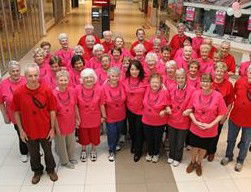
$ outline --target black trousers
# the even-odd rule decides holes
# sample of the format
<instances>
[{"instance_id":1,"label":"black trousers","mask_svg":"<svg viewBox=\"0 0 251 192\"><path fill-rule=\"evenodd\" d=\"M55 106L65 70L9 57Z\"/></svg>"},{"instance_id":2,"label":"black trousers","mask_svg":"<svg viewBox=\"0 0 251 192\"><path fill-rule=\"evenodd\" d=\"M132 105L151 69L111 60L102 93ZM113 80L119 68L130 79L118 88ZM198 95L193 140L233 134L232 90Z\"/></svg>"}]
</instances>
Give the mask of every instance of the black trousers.
<instances>
[{"instance_id":1,"label":"black trousers","mask_svg":"<svg viewBox=\"0 0 251 192\"><path fill-rule=\"evenodd\" d=\"M223 124L219 124L218 127L218 134L217 135L211 143L208 151L206 152L209 154L215 154L217 150L217 146L219 139L223 126Z\"/></svg>"},{"instance_id":2,"label":"black trousers","mask_svg":"<svg viewBox=\"0 0 251 192\"><path fill-rule=\"evenodd\" d=\"M186 140L187 130L182 130L176 129L170 126L168 128L169 138L170 147L169 158L170 158L177 161L181 162L183 155L183 151L185 140Z\"/></svg>"},{"instance_id":3,"label":"black trousers","mask_svg":"<svg viewBox=\"0 0 251 192\"><path fill-rule=\"evenodd\" d=\"M20 137L20 134L17 124L14 124L14 127L17 132L19 140L19 149L21 154L23 155L27 155L28 153L28 149L27 144L22 141Z\"/></svg>"},{"instance_id":4,"label":"black trousers","mask_svg":"<svg viewBox=\"0 0 251 192\"><path fill-rule=\"evenodd\" d=\"M46 171L49 173L54 172L54 170L56 166L52 152L51 147L51 141L49 141L46 139L39 139L35 140L29 140L27 143L30 155L30 162L32 171L36 173L42 173L44 168L42 164L41 164L40 145L42 146L44 153L45 162L46 166Z\"/></svg>"},{"instance_id":5,"label":"black trousers","mask_svg":"<svg viewBox=\"0 0 251 192\"><path fill-rule=\"evenodd\" d=\"M144 129L144 133L147 145L148 150L148 154L151 156L155 155L159 155L160 151L160 147L162 140L163 133L164 131L165 125L159 126L154 126L143 124Z\"/></svg>"},{"instance_id":6,"label":"black trousers","mask_svg":"<svg viewBox=\"0 0 251 192\"><path fill-rule=\"evenodd\" d=\"M140 115L135 114L128 110L127 112L127 116L129 124L129 132L132 144L131 148L134 150L135 154L136 155L140 156L142 155L142 151L144 138L144 134L142 120L142 116Z\"/></svg>"}]
</instances>

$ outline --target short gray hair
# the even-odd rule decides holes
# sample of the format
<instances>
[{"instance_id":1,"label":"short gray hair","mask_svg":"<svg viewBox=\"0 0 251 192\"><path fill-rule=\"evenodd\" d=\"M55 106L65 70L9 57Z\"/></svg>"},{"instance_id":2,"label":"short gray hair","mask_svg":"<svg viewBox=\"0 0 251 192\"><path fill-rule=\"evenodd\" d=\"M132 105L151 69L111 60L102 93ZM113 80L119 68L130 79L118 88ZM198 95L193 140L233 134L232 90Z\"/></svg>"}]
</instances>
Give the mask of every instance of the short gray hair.
<instances>
[{"instance_id":1,"label":"short gray hair","mask_svg":"<svg viewBox=\"0 0 251 192\"><path fill-rule=\"evenodd\" d=\"M150 53L152 52L148 53L147 54L145 58L145 62L149 62L148 61L153 59L157 62L158 61L158 57L156 53Z\"/></svg>"},{"instance_id":2,"label":"short gray hair","mask_svg":"<svg viewBox=\"0 0 251 192\"><path fill-rule=\"evenodd\" d=\"M99 44L95 44L93 47L93 54L95 54L95 52L101 50L99 51L104 51L104 49L103 45Z\"/></svg>"},{"instance_id":3,"label":"short gray hair","mask_svg":"<svg viewBox=\"0 0 251 192\"><path fill-rule=\"evenodd\" d=\"M58 37L59 42L60 41L64 40L68 40L68 37L66 33L60 33Z\"/></svg>"},{"instance_id":4,"label":"short gray hair","mask_svg":"<svg viewBox=\"0 0 251 192\"><path fill-rule=\"evenodd\" d=\"M59 79L61 77L67 77L69 80L69 72L65 70L62 70L56 73L56 78Z\"/></svg>"},{"instance_id":5,"label":"short gray hair","mask_svg":"<svg viewBox=\"0 0 251 192\"><path fill-rule=\"evenodd\" d=\"M108 35L112 35L112 32L109 30L107 30L103 32L103 36Z\"/></svg>"},{"instance_id":6,"label":"short gray hair","mask_svg":"<svg viewBox=\"0 0 251 192\"><path fill-rule=\"evenodd\" d=\"M165 65L165 67L169 67L174 66L177 68L177 65L175 60L169 60L171 61L167 61Z\"/></svg>"},{"instance_id":7,"label":"short gray hair","mask_svg":"<svg viewBox=\"0 0 251 192\"><path fill-rule=\"evenodd\" d=\"M97 81L97 76L94 70L90 68L84 68L86 69L82 70L80 74L81 82L83 82L83 80L85 77L89 77L90 76L94 77L95 84Z\"/></svg>"},{"instance_id":8,"label":"short gray hair","mask_svg":"<svg viewBox=\"0 0 251 192\"><path fill-rule=\"evenodd\" d=\"M32 68L37 70L39 74L39 71L40 73L39 66L37 64L33 63L26 65L24 70L24 74L27 75L29 71L29 69L31 69Z\"/></svg>"},{"instance_id":9,"label":"short gray hair","mask_svg":"<svg viewBox=\"0 0 251 192\"><path fill-rule=\"evenodd\" d=\"M84 52L84 50L82 46L80 45L78 45L74 47L74 53L75 55L77 51L78 52L79 49L83 54Z\"/></svg>"},{"instance_id":10,"label":"short gray hair","mask_svg":"<svg viewBox=\"0 0 251 192\"><path fill-rule=\"evenodd\" d=\"M110 68L109 68L107 72L108 76L110 76L110 75L115 73L116 75L120 75L120 69L117 67L112 67Z\"/></svg>"},{"instance_id":11,"label":"short gray hair","mask_svg":"<svg viewBox=\"0 0 251 192\"><path fill-rule=\"evenodd\" d=\"M134 51L143 50L145 53L146 49L145 46L142 44L140 43L133 48Z\"/></svg>"},{"instance_id":12,"label":"short gray hair","mask_svg":"<svg viewBox=\"0 0 251 192\"><path fill-rule=\"evenodd\" d=\"M86 24L84 28L86 29L90 29L94 30L94 26L91 24Z\"/></svg>"},{"instance_id":13,"label":"short gray hair","mask_svg":"<svg viewBox=\"0 0 251 192\"><path fill-rule=\"evenodd\" d=\"M161 42L162 41L158 38L154 38L153 43L155 46L157 44L158 46Z\"/></svg>"},{"instance_id":14,"label":"short gray hair","mask_svg":"<svg viewBox=\"0 0 251 192\"><path fill-rule=\"evenodd\" d=\"M178 69L177 69L175 73L175 76L180 75L185 75L186 77L186 71L182 68Z\"/></svg>"},{"instance_id":15,"label":"short gray hair","mask_svg":"<svg viewBox=\"0 0 251 192\"><path fill-rule=\"evenodd\" d=\"M86 43L87 40L91 40L95 41L95 37L92 35L87 35L85 41Z\"/></svg>"},{"instance_id":16,"label":"short gray hair","mask_svg":"<svg viewBox=\"0 0 251 192\"><path fill-rule=\"evenodd\" d=\"M42 48L36 48L33 53L33 57L35 58L35 56L39 55L45 57L46 53L45 52Z\"/></svg>"},{"instance_id":17,"label":"short gray hair","mask_svg":"<svg viewBox=\"0 0 251 192\"><path fill-rule=\"evenodd\" d=\"M20 69L21 68L20 64L16 61L14 60L10 60L12 61L9 61L8 65L8 69L9 71L13 68L18 67Z\"/></svg>"}]
</instances>

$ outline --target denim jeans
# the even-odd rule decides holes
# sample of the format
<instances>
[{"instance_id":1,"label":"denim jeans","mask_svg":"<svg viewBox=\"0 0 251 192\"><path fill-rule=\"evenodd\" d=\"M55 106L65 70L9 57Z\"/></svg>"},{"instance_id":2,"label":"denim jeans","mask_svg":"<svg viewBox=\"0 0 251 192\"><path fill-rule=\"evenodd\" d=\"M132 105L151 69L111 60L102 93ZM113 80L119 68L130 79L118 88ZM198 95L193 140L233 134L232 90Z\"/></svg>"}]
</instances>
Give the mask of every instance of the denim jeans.
<instances>
[{"instance_id":1,"label":"denim jeans","mask_svg":"<svg viewBox=\"0 0 251 192\"><path fill-rule=\"evenodd\" d=\"M233 151L235 146L236 140L236 139L238 136L240 130L241 128L242 132L240 144L240 148L239 153L237 158L237 162L243 164L244 161L247 155L248 150L251 140L251 127L242 127L238 126L232 122L230 119L229 121L228 137L227 142L226 157L228 157L231 161L233 158Z\"/></svg>"},{"instance_id":2,"label":"denim jeans","mask_svg":"<svg viewBox=\"0 0 251 192\"><path fill-rule=\"evenodd\" d=\"M112 123L107 123L107 132L108 142L109 152L111 152L115 153L116 151L116 146L119 140L121 129L123 128L124 124L124 120L121 121Z\"/></svg>"}]
</instances>

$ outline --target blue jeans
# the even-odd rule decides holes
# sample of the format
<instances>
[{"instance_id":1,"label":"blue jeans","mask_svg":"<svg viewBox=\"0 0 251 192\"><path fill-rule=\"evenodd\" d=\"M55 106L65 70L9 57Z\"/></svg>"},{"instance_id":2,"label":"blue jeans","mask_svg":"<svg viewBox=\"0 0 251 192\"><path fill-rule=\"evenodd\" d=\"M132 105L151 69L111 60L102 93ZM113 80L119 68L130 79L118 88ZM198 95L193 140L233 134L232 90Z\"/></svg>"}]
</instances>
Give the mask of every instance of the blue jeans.
<instances>
[{"instance_id":1,"label":"blue jeans","mask_svg":"<svg viewBox=\"0 0 251 192\"><path fill-rule=\"evenodd\" d=\"M236 139L238 136L240 130L241 128L242 132L240 144L240 148L239 153L237 158L237 162L243 164L244 161L247 155L248 150L251 140L251 127L242 127L238 126L235 124L230 120L229 121L228 137L227 142L226 157L228 157L231 161L233 158L233 151L235 146L236 140Z\"/></svg>"},{"instance_id":2,"label":"blue jeans","mask_svg":"<svg viewBox=\"0 0 251 192\"><path fill-rule=\"evenodd\" d=\"M116 146L119 140L120 134L120 132L124 125L124 120L121 121L112 123L107 123L107 132L108 142L109 152L111 152L115 153L116 151Z\"/></svg>"}]
</instances>

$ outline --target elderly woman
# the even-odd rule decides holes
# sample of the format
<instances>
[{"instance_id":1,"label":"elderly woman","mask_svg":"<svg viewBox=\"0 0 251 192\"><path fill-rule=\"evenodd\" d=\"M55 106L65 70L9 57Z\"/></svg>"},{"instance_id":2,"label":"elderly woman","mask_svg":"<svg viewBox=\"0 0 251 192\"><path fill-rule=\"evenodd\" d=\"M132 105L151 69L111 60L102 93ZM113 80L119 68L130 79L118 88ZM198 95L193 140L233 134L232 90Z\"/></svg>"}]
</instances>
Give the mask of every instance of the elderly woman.
<instances>
[{"instance_id":1,"label":"elderly woman","mask_svg":"<svg viewBox=\"0 0 251 192\"><path fill-rule=\"evenodd\" d=\"M75 128L79 122L79 118L77 114L77 110L75 90L69 87L69 73L64 70L57 72L56 76L57 80L57 87L52 91L57 101L56 120L56 138L55 136L56 152L58 153L61 165L71 169L75 168L74 164L78 163L74 156L75 150Z\"/></svg>"},{"instance_id":2,"label":"elderly woman","mask_svg":"<svg viewBox=\"0 0 251 192\"><path fill-rule=\"evenodd\" d=\"M192 38L192 47L194 51L198 54L199 54L201 45L202 45L204 38L202 36L203 32L202 28L199 27L193 31L195 31L195 34L196 36ZM209 46L209 50L210 52L210 48Z\"/></svg>"},{"instance_id":3,"label":"elderly woman","mask_svg":"<svg viewBox=\"0 0 251 192\"><path fill-rule=\"evenodd\" d=\"M107 53L114 48L114 43L112 39L112 32L108 30L103 32L104 40L101 44L102 44L104 48L104 52Z\"/></svg>"},{"instance_id":4,"label":"elderly woman","mask_svg":"<svg viewBox=\"0 0 251 192\"><path fill-rule=\"evenodd\" d=\"M146 50L143 44L139 44L137 45L133 48L133 49L135 53L135 58L133 59L139 60L142 64L144 67L144 62L145 54Z\"/></svg>"},{"instance_id":5,"label":"elderly woman","mask_svg":"<svg viewBox=\"0 0 251 192\"><path fill-rule=\"evenodd\" d=\"M188 65L189 63L192 59L192 47L190 46L185 46L183 50L183 55L174 59L176 61L177 65L178 68L182 68L185 69L186 73L188 70Z\"/></svg>"},{"instance_id":6,"label":"elderly woman","mask_svg":"<svg viewBox=\"0 0 251 192\"><path fill-rule=\"evenodd\" d=\"M129 124L129 132L131 140L131 152L134 153L134 161L136 162L140 160L142 154L143 140L143 127L142 122L143 102L144 94L146 89L146 85L144 82L144 72L143 68L141 64L138 60L131 60L129 66L129 67L126 73L126 77L123 83L125 89L126 95L127 116Z\"/></svg>"},{"instance_id":7,"label":"elderly woman","mask_svg":"<svg viewBox=\"0 0 251 192\"><path fill-rule=\"evenodd\" d=\"M121 69L122 63L122 59L121 54L122 56L122 50L119 48L115 48L111 50L111 66L114 67L119 67L117 68Z\"/></svg>"},{"instance_id":8,"label":"elderly woman","mask_svg":"<svg viewBox=\"0 0 251 192\"><path fill-rule=\"evenodd\" d=\"M209 59L210 47L211 46L204 44L200 46L200 52L201 58L198 59L198 61L200 65L200 71L201 75L203 73L209 73L211 72L213 67L214 67L214 62L210 57Z\"/></svg>"},{"instance_id":9,"label":"elderly woman","mask_svg":"<svg viewBox=\"0 0 251 192\"><path fill-rule=\"evenodd\" d=\"M84 50L82 46L80 45L78 45L73 48L74 52L74 55L79 55L83 56L84 54Z\"/></svg>"},{"instance_id":10,"label":"elderly woman","mask_svg":"<svg viewBox=\"0 0 251 192\"><path fill-rule=\"evenodd\" d=\"M83 35L80 39L78 43L78 45L80 45L84 48L88 47L87 46L86 41L87 36L91 35L92 37L93 35L94 40L94 44L100 43L100 39L95 35L94 34L94 26L91 24L86 24L84 28L85 30L85 35Z\"/></svg>"},{"instance_id":11,"label":"elderly woman","mask_svg":"<svg viewBox=\"0 0 251 192\"><path fill-rule=\"evenodd\" d=\"M34 61L39 67L39 72L40 70L39 77L39 81L43 82L45 78L49 73L50 70L48 65L47 67L44 62L45 53L43 49L41 48L36 48L34 51L33 55Z\"/></svg>"},{"instance_id":12,"label":"elderly woman","mask_svg":"<svg viewBox=\"0 0 251 192\"><path fill-rule=\"evenodd\" d=\"M166 37L165 36L165 31L162 29L157 29L155 34L149 41L154 47L154 41L156 38L160 40L160 42L159 46L162 47L167 45L168 41Z\"/></svg>"},{"instance_id":13,"label":"elderly woman","mask_svg":"<svg viewBox=\"0 0 251 192\"><path fill-rule=\"evenodd\" d=\"M101 57L101 68L96 69L96 72L98 80L99 85L102 86L107 80L107 73L109 69L111 66L111 60L108 54L103 54Z\"/></svg>"},{"instance_id":14,"label":"elderly woman","mask_svg":"<svg viewBox=\"0 0 251 192\"><path fill-rule=\"evenodd\" d=\"M239 72L240 76L242 76L242 77L247 75L247 70L251 63L251 52L250 50L249 57L249 61L244 62L240 63L240 67Z\"/></svg>"},{"instance_id":15,"label":"elderly woman","mask_svg":"<svg viewBox=\"0 0 251 192\"><path fill-rule=\"evenodd\" d=\"M187 38L184 42L182 47L178 49L174 57L174 59L178 58L179 57L183 57L184 53L184 47L188 46L192 46L192 38L188 37ZM198 55L193 49L192 51L192 58L195 59L199 56Z\"/></svg>"},{"instance_id":16,"label":"elderly woman","mask_svg":"<svg viewBox=\"0 0 251 192\"><path fill-rule=\"evenodd\" d=\"M153 41L153 50L150 52L156 53L159 59L161 58L161 40L159 38L155 38Z\"/></svg>"},{"instance_id":17,"label":"elderly woman","mask_svg":"<svg viewBox=\"0 0 251 192\"><path fill-rule=\"evenodd\" d=\"M77 99L77 103L80 117L79 134L79 142L82 146L82 150L80 158L82 162L86 162L87 158L87 152L86 148L90 143L92 146L90 157L91 161L97 161L97 153L96 148L100 143L100 126L106 119L106 115L103 100L101 87L97 83L97 78L96 74L94 70L89 68L85 68L81 73L82 86L79 86L76 91Z\"/></svg>"},{"instance_id":18,"label":"elderly woman","mask_svg":"<svg viewBox=\"0 0 251 192\"><path fill-rule=\"evenodd\" d=\"M20 75L21 71L20 70L20 66L18 62L13 60L14 61L10 61L8 67L9 77L5 79L3 79L0 85L0 107L3 117L4 121L6 124L13 123L14 127L17 132L19 139L19 149L21 154L20 159L23 163L28 161L28 149L26 143L25 143L21 140L20 135L16 121L14 117L14 112L11 106L13 101L13 94L15 90L26 83L26 81L24 77Z\"/></svg>"},{"instance_id":19,"label":"elderly woman","mask_svg":"<svg viewBox=\"0 0 251 192\"><path fill-rule=\"evenodd\" d=\"M42 48L44 50L45 54L45 56L44 61L45 65L49 65L49 62L52 56L51 53L51 44L49 42L45 41L44 41L40 44L40 48Z\"/></svg>"},{"instance_id":20,"label":"elderly woman","mask_svg":"<svg viewBox=\"0 0 251 192\"><path fill-rule=\"evenodd\" d=\"M226 63L228 72L228 75L234 75L235 73L236 68L236 64L234 56L230 54L231 43L227 41L223 41L221 44L220 49L222 53L223 56L222 59L223 62Z\"/></svg>"},{"instance_id":21,"label":"elderly woman","mask_svg":"<svg viewBox=\"0 0 251 192\"><path fill-rule=\"evenodd\" d=\"M107 116L106 122L107 130L108 143L109 149L109 153L108 160L112 162L116 159L115 158L116 147L118 143L121 130L125 125L126 111L125 103L126 97L124 89L122 83L119 81L120 77L120 71L117 67L113 67L108 70L108 80L103 86L103 90L105 107Z\"/></svg>"},{"instance_id":22,"label":"elderly woman","mask_svg":"<svg viewBox=\"0 0 251 192\"><path fill-rule=\"evenodd\" d=\"M151 162L157 163L159 159L160 147L164 130L167 123L167 114L171 114L170 113L167 108L168 102L167 91L164 87L162 83L162 75L155 73L150 76L149 83L150 81L150 86L146 89L143 101L143 113L142 111L143 116L142 118L144 133L147 145L147 152L146 161Z\"/></svg>"},{"instance_id":23,"label":"elderly woman","mask_svg":"<svg viewBox=\"0 0 251 192\"><path fill-rule=\"evenodd\" d=\"M93 57L93 48L95 44L95 37L92 35L87 35L85 39L85 42L86 46L82 48L84 48L84 59L88 61Z\"/></svg>"},{"instance_id":24,"label":"elderly woman","mask_svg":"<svg viewBox=\"0 0 251 192\"><path fill-rule=\"evenodd\" d=\"M78 55L74 55L71 60L72 71L71 69L70 74L70 82L71 82L73 87L77 87L75 86L80 85L80 75L81 71L85 68L85 62L82 56Z\"/></svg>"},{"instance_id":25,"label":"elderly woman","mask_svg":"<svg viewBox=\"0 0 251 192\"><path fill-rule=\"evenodd\" d=\"M59 42L61 46L61 50L60 48L59 50L55 52L55 55L61 58L62 64L62 66L67 68L68 69L72 68L71 67L71 58L72 58L74 54L74 50L71 48L69 48L69 45L68 38L67 34L63 33L60 33L58 37Z\"/></svg>"},{"instance_id":26,"label":"elderly woman","mask_svg":"<svg viewBox=\"0 0 251 192\"><path fill-rule=\"evenodd\" d=\"M124 40L121 36L117 36L116 38L115 36L114 43L114 48L120 48L122 52L121 56L124 56L122 57L127 56L131 56L130 51L125 48L124 47Z\"/></svg>"},{"instance_id":27,"label":"elderly woman","mask_svg":"<svg viewBox=\"0 0 251 192\"><path fill-rule=\"evenodd\" d=\"M226 113L227 112L227 108L224 101L223 96L219 92L212 89L212 78L210 74L202 74L201 81L201 89L194 92L192 96L189 104L187 108L193 110L190 114L191 121L189 139L189 143L192 147L191 152L192 158L191 156L191 161L186 170L187 173L190 173L196 169L196 174L201 177L202 173L202 168L201 164L206 152L211 146L211 144L214 140L218 133L218 125Z\"/></svg>"},{"instance_id":28,"label":"elderly woman","mask_svg":"<svg viewBox=\"0 0 251 192\"><path fill-rule=\"evenodd\" d=\"M89 61L87 67L90 68L94 69L95 70L101 67L101 56L103 55L104 51L104 47L100 44L96 44L95 46L94 44L93 51L93 55L94 55Z\"/></svg>"},{"instance_id":29,"label":"elderly woman","mask_svg":"<svg viewBox=\"0 0 251 192\"><path fill-rule=\"evenodd\" d=\"M200 84L200 72L199 74L200 65L198 61L197 60L193 60L189 62L187 77L187 84L192 86L197 89L199 89L201 87Z\"/></svg>"},{"instance_id":30,"label":"elderly woman","mask_svg":"<svg viewBox=\"0 0 251 192\"><path fill-rule=\"evenodd\" d=\"M162 75L163 77L164 73L164 70L158 62L158 58L156 54L151 52L147 54L145 58L145 65L143 65L144 69L145 75L146 80L148 80L151 75L151 74L156 73L158 73Z\"/></svg>"},{"instance_id":31,"label":"elderly woman","mask_svg":"<svg viewBox=\"0 0 251 192\"><path fill-rule=\"evenodd\" d=\"M210 49L209 58L213 59L214 54L217 50L217 48L213 46L213 42L212 38L205 38L204 37L203 42L202 44L206 44L210 46ZM200 55L199 56L200 58Z\"/></svg>"},{"instance_id":32,"label":"elderly woman","mask_svg":"<svg viewBox=\"0 0 251 192\"><path fill-rule=\"evenodd\" d=\"M195 88L189 85L187 85L186 79L187 79L185 70L181 68L177 70L175 74L175 78L177 85L172 88L169 92L169 101L168 110L171 112L168 119L168 133L170 145L170 151L168 161L168 163L173 165L175 167L179 165L182 159L183 155L183 149L188 130L189 130L190 123L189 114L190 110L186 108L188 105Z\"/></svg>"},{"instance_id":33,"label":"elderly woman","mask_svg":"<svg viewBox=\"0 0 251 192\"><path fill-rule=\"evenodd\" d=\"M229 117L227 146L226 153L225 157L221 161L221 165L226 165L233 160L233 151L235 146L236 140L241 129L242 132L240 144L240 148L235 167L235 171L241 171L243 166L244 161L247 155L247 153L251 140L251 120L250 116L251 106L251 66L249 66L247 72L247 76L239 78L235 84L235 98L232 110Z\"/></svg>"},{"instance_id":34,"label":"elderly woman","mask_svg":"<svg viewBox=\"0 0 251 192\"><path fill-rule=\"evenodd\" d=\"M217 146L218 142L221 132L223 125L227 118L232 108L232 104L234 99L234 91L232 83L227 79L225 78L224 77L227 72L227 67L225 63L220 62L215 65L215 77L214 77L212 86L215 90L220 92L222 95L226 105L228 109L227 113L219 123L217 137L215 137L215 139L211 144L208 151L207 152L208 158L207 158L209 162L213 161L215 154L217 150Z\"/></svg>"},{"instance_id":35,"label":"elderly woman","mask_svg":"<svg viewBox=\"0 0 251 192\"><path fill-rule=\"evenodd\" d=\"M171 49L167 46L163 46L161 49L161 55L160 59L159 59L161 64L164 66L165 66L166 62L168 62L170 60L171 54Z\"/></svg>"},{"instance_id":36,"label":"elderly woman","mask_svg":"<svg viewBox=\"0 0 251 192\"><path fill-rule=\"evenodd\" d=\"M166 72L163 77L163 81L164 85L168 88L166 89L171 89L178 84L176 84L175 75L177 68L176 62L173 60L171 60L167 62L165 66L166 66L165 71Z\"/></svg>"}]
</instances>

